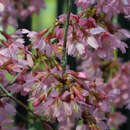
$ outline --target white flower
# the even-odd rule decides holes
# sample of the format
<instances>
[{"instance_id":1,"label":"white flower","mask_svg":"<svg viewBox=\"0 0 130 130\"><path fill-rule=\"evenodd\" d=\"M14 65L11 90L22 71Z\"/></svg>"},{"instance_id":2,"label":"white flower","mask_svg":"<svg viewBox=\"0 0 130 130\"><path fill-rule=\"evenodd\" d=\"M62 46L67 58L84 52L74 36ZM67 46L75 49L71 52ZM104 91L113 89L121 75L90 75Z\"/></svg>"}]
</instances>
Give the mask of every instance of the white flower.
<instances>
[{"instance_id":1,"label":"white flower","mask_svg":"<svg viewBox=\"0 0 130 130\"><path fill-rule=\"evenodd\" d=\"M29 54L27 54L27 61L29 66L32 67L33 65L33 60L31 55Z\"/></svg>"},{"instance_id":2,"label":"white flower","mask_svg":"<svg viewBox=\"0 0 130 130\"><path fill-rule=\"evenodd\" d=\"M122 1L124 5L128 5L128 3L129 5L128 0L122 0Z\"/></svg>"},{"instance_id":3,"label":"white flower","mask_svg":"<svg viewBox=\"0 0 130 130\"><path fill-rule=\"evenodd\" d=\"M5 9L4 5L1 3L0 4L0 12L3 12Z\"/></svg>"},{"instance_id":4,"label":"white flower","mask_svg":"<svg viewBox=\"0 0 130 130\"><path fill-rule=\"evenodd\" d=\"M71 53L74 48L74 44L70 44L68 47L68 54L72 54Z\"/></svg>"},{"instance_id":5,"label":"white flower","mask_svg":"<svg viewBox=\"0 0 130 130\"><path fill-rule=\"evenodd\" d=\"M76 48L81 55L85 53L85 48L83 44L79 43L77 43L76 46Z\"/></svg>"},{"instance_id":6,"label":"white flower","mask_svg":"<svg viewBox=\"0 0 130 130\"><path fill-rule=\"evenodd\" d=\"M101 27L99 26L95 28L92 28L89 30L91 34L96 35L96 34L100 34L101 32L105 32L105 30Z\"/></svg>"},{"instance_id":7,"label":"white flower","mask_svg":"<svg viewBox=\"0 0 130 130\"><path fill-rule=\"evenodd\" d=\"M99 46L96 39L92 36L89 36L87 39L87 43L92 47L96 49L98 49Z\"/></svg>"}]
</instances>

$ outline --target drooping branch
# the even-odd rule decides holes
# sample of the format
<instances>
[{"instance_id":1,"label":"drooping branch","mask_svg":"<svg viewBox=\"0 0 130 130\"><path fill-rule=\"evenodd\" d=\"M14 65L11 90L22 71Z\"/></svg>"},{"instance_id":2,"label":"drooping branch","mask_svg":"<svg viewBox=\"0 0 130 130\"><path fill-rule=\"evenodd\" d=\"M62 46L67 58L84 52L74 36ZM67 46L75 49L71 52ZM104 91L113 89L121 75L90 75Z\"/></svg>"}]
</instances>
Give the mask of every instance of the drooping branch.
<instances>
[{"instance_id":1,"label":"drooping branch","mask_svg":"<svg viewBox=\"0 0 130 130\"><path fill-rule=\"evenodd\" d=\"M32 113L33 117L33 118L38 119L44 124L48 124L50 123L44 120L38 115L36 114L29 108L19 100L17 99L10 93L0 84L0 87L1 91L6 95L3 97L8 97L18 104L29 112Z\"/></svg>"}]
</instances>

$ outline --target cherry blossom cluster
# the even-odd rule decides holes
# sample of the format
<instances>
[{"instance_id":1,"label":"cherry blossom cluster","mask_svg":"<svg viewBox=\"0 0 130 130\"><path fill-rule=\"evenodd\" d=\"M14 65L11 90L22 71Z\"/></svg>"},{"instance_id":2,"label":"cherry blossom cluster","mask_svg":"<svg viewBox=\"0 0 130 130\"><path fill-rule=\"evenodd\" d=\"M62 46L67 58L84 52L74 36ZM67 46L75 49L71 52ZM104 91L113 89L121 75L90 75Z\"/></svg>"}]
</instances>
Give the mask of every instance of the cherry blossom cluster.
<instances>
[{"instance_id":1,"label":"cherry blossom cluster","mask_svg":"<svg viewBox=\"0 0 130 130\"><path fill-rule=\"evenodd\" d=\"M130 38L130 33L126 30L119 27L106 18L112 14L113 16L123 12L129 15L129 0L112 0L112 2L106 1L104 2L100 0L76 0L77 6L83 8L82 12L76 15L71 13L69 21L66 49L66 54L77 58L77 71L70 70L70 66L66 65L66 72L63 74L63 69L61 64L63 52L64 36L65 28L64 26L67 19L66 15L64 14L59 17L53 28L49 29L44 29L40 32L29 31L25 29L17 30L16 33L10 35L3 31L0 32L3 36L5 40L0 40L1 43L0 48L0 85L4 86L4 88L12 94L20 93L24 96L28 95L33 108L34 108L34 113L43 117L48 121L54 122L58 121L58 126L59 130L70 130L74 128L77 130L106 130L113 127L116 128L122 123L126 121L126 118L120 113L112 110L115 108L119 108L125 106L130 109L130 95L129 97L130 89L130 62L124 63L119 63L118 59L115 59L115 53L119 48L124 53L126 52L127 44L121 40L126 38ZM25 2L25 5L18 6L17 10L14 10L14 15L12 15L12 9L14 9L14 4L17 8L17 1L13 0L13 2L9 1L4 3L4 1L0 1L0 6L4 6L1 10L2 14L7 13L11 13L10 17L18 17L16 11L21 10L27 12L27 16L39 10L42 4L38 4L37 8L33 7L35 0L29 1L19 1L21 2ZM15 108L5 100L5 94L0 90L0 113L0 128L5 128L5 124L9 124L11 120L10 114L15 116ZM29 38L30 44L25 46L24 43L24 39L23 35ZM11 3L8 7L12 8L11 11L5 10L7 2ZM13 78L8 79L6 75L9 75ZM18 15L24 19L26 16L22 17L23 14ZM10 126L6 128L11 129ZM26 6L30 6L27 9Z\"/></svg>"},{"instance_id":2,"label":"cherry blossom cluster","mask_svg":"<svg viewBox=\"0 0 130 130\"><path fill-rule=\"evenodd\" d=\"M6 30L8 24L13 25L11 26L17 27L17 19L23 20L24 21L28 16L32 16L33 13L39 13L40 9L45 7L44 2L44 0L0 0L0 15L1 19L0 22L4 29Z\"/></svg>"},{"instance_id":3,"label":"cherry blossom cluster","mask_svg":"<svg viewBox=\"0 0 130 130\"><path fill-rule=\"evenodd\" d=\"M105 17L108 19L106 20L111 20L111 17L116 16L120 13L123 13L127 16L125 17L129 16L130 12L130 1L128 0L105 0L106 1L100 0L77 0L74 2L78 5L77 6L82 8L83 9L89 8L90 7L94 7L96 8L98 13L102 13L101 12L105 14Z\"/></svg>"},{"instance_id":4,"label":"cherry blossom cluster","mask_svg":"<svg viewBox=\"0 0 130 130\"><path fill-rule=\"evenodd\" d=\"M1 114L0 119L0 129L2 129L3 130L5 126L6 127L8 125L12 124L13 123L13 119L11 119L10 120L9 115L15 115L16 111L14 107L9 103L5 100L7 99L3 99L1 100L0 101L0 116Z\"/></svg>"},{"instance_id":5,"label":"cherry blossom cluster","mask_svg":"<svg viewBox=\"0 0 130 130\"><path fill-rule=\"evenodd\" d=\"M130 62L123 64L120 69L118 73L111 79L110 79L106 85L106 88L108 88L115 91L115 92L119 92L120 93L117 97L116 95L116 100L114 100L114 105L117 107L122 107L126 105L127 105L128 109L130 106L130 102L129 98L130 100L129 96L130 90L129 91L130 87L130 82L128 78L129 76L130 78Z\"/></svg>"},{"instance_id":6,"label":"cherry blossom cluster","mask_svg":"<svg viewBox=\"0 0 130 130\"><path fill-rule=\"evenodd\" d=\"M124 38L128 38L130 37L130 33L126 30L115 27L114 25L108 22L103 18L100 15L95 18L88 15L87 17L86 14L88 14L88 11L85 11L85 12L78 15L71 14L70 21L69 31L68 34L67 51L68 55L76 56L79 54L85 58L90 56L92 59L97 56L98 57L105 59L109 59L113 57L113 51L119 48L122 52L123 53L125 53L125 48L127 48L127 46L124 42L120 41ZM63 42L64 28L62 28L59 26L57 26L54 30L57 40L58 38L57 50L59 47L59 50L61 45L62 47ZM61 15L59 18L58 24L62 26L66 18L66 16L65 15ZM96 13L92 14L95 15L96 15ZM100 23L98 22L101 21Z\"/></svg>"}]
</instances>

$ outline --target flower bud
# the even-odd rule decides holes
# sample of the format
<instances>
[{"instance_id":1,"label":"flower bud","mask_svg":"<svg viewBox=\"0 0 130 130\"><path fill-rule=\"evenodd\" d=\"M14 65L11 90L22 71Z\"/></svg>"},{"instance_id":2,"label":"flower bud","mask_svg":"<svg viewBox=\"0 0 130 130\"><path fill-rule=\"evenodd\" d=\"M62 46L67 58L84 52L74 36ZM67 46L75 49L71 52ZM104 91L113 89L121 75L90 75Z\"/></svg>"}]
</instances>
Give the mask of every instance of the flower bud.
<instances>
[{"instance_id":1,"label":"flower bud","mask_svg":"<svg viewBox=\"0 0 130 130\"><path fill-rule=\"evenodd\" d=\"M42 101L46 99L46 97L44 93L43 94L38 97L38 98L34 100L33 105L35 107L39 105Z\"/></svg>"}]
</instances>

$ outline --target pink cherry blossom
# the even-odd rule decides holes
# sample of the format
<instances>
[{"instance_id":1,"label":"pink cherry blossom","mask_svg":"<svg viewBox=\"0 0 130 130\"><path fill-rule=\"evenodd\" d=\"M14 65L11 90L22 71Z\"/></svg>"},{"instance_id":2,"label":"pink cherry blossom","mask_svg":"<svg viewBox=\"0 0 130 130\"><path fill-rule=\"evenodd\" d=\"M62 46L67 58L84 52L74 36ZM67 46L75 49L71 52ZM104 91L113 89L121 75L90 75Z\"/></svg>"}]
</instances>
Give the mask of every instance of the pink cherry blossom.
<instances>
[{"instance_id":1,"label":"pink cherry blossom","mask_svg":"<svg viewBox=\"0 0 130 130\"><path fill-rule=\"evenodd\" d=\"M0 15L2 18L1 22L0 22L2 25L5 31L6 29L8 24L13 25L15 27L17 27L17 20L15 19L20 18L18 19L23 20L25 19L29 16L32 16L33 13L39 13L41 8L45 8L44 1L42 0L37 0L37 2L34 0L26 0L28 1L22 0L17 1L15 0L1 0L0 3L1 10L0 11Z\"/></svg>"},{"instance_id":2,"label":"pink cherry blossom","mask_svg":"<svg viewBox=\"0 0 130 130\"><path fill-rule=\"evenodd\" d=\"M9 115L14 115L16 112L15 108L10 104L9 103L5 103L7 102L3 100L1 101L0 99L0 116L1 114L0 119L0 128L2 129L6 128L6 126L13 123L13 119L9 119Z\"/></svg>"}]
</instances>

